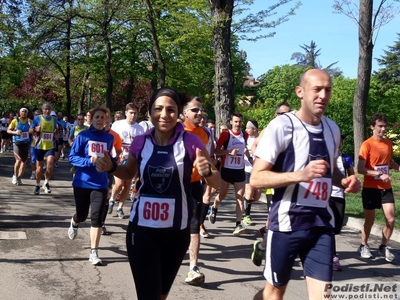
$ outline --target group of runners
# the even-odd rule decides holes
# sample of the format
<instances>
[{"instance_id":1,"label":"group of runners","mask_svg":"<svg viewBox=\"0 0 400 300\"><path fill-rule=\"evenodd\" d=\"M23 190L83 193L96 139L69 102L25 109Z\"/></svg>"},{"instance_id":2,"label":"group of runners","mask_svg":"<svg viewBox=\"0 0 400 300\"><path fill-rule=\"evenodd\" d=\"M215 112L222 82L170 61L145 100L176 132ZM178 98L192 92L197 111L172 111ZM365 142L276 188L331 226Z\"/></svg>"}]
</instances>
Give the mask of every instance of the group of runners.
<instances>
[{"instance_id":1,"label":"group of runners","mask_svg":"<svg viewBox=\"0 0 400 300\"><path fill-rule=\"evenodd\" d=\"M138 110L134 103L129 103L124 112L115 112L114 117L106 107L99 107L77 117L75 126L70 128L67 141L71 147L69 160L73 167L73 187L77 212L72 216L68 233L69 239L75 239L81 222L86 220L90 207L91 213L90 250L89 261L95 265L102 264L98 251L101 234L106 232L104 224L107 214L111 214L118 200L117 215L123 220L125 200L131 195L133 202L126 239L129 260L139 299L166 299L185 254L189 250L190 267L185 282L194 285L202 284L206 278L198 266L200 255L200 237L208 238L211 234L204 225L207 214L211 225L217 221L219 207L227 195L230 184L233 185L236 204L234 224L232 234L236 236L247 233L246 226L254 225L251 215L252 204L260 199L261 191L267 190L266 223L261 230L262 240L254 241L251 259L258 266L265 259L264 275L267 280L265 288L255 295L254 299L282 299L287 285L295 258L299 257L303 266L310 300L323 298L325 284L332 281L333 270L342 271L336 249L334 235L340 233L343 221L346 193L360 192L361 184L355 175L351 158L341 153L344 137L335 123L323 115L329 104L332 86L331 78L325 71L313 69L303 73L295 92L301 102L300 110L293 111L287 102L277 104L275 117L259 135L257 120L248 120L243 131L243 116L238 113L231 113L229 129L222 129L219 137L215 138L215 122L205 122L203 104L199 97L187 99L173 89L161 88L151 96L147 120L137 124ZM362 258L372 258L368 240L375 217L375 210L382 207L386 220L378 253L390 262L395 259L388 245L394 226L394 200L389 169L399 170L399 165L392 160L393 144L384 137L388 121L383 114L375 114L371 119L372 137L363 143L359 154L358 173L364 175L362 198L365 217L359 251ZM46 194L51 192L49 183L57 151L62 153L54 141L61 140L64 131L55 118L51 118L52 106L44 102L41 113L30 122L26 116L29 110L21 108L17 119L10 124L7 131L16 136L14 146L16 162L12 183L19 186L31 143L36 157L35 194L40 194L44 159L46 164L43 188ZM162 274L154 279L154 273ZM153 259L145 260L146 255Z\"/></svg>"}]
</instances>

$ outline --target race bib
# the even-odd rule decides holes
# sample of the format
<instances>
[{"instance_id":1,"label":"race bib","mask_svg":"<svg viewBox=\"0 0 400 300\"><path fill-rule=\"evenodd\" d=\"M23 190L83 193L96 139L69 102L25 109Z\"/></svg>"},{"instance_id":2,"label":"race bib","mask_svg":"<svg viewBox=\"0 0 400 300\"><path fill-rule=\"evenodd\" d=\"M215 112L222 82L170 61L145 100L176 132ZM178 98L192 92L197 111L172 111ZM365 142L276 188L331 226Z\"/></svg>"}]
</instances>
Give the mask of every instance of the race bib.
<instances>
[{"instance_id":1,"label":"race bib","mask_svg":"<svg viewBox=\"0 0 400 300\"><path fill-rule=\"evenodd\" d=\"M42 135L42 140L45 142L49 142L53 141L53 133L51 132L43 132Z\"/></svg>"},{"instance_id":2,"label":"race bib","mask_svg":"<svg viewBox=\"0 0 400 300\"><path fill-rule=\"evenodd\" d=\"M122 146L122 154L125 160L126 159L127 159L129 155L130 149L131 144L129 144L123 143Z\"/></svg>"},{"instance_id":3,"label":"race bib","mask_svg":"<svg viewBox=\"0 0 400 300\"><path fill-rule=\"evenodd\" d=\"M169 228L173 227L173 221L175 209L175 198L162 198L146 196L141 196L139 200L139 205L138 212L139 216L138 220L138 225L141 226L155 228Z\"/></svg>"},{"instance_id":4,"label":"race bib","mask_svg":"<svg viewBox=\"0 0 400 300\"><path fill-rule=\"evenodd\" d=\"M382 171L383 174L385 174L389 175L389 169L388 165L376 165L374 168L374 170L378 171ZM379 176L375 176L374 179L377 180L381 180Z\"/></svg>"},{"instance_id":5,"label":"race bib","mask_svg":"<svg viewBox=\"0 0 400 300\"><path fill-rule=\"evenodd\" d=\"M244 165L243 155L234 155L236 156L227 155L226 158L225 162L225 166L226 168L235 169L242 169Z\"/></svg>"},{"instance_id":6,"label":"race bib","mask_svg":"<svg viewBox=\"0 0 400 300\"><path fill-rule=\"evenodd\" d=\"M21 132L21 136L20 134L21 139L29 139L29 132Z\"/></svg>"},{"instance_id":7,"label":"race bib","mask_svg":"<svg viewBox=\"0 0 400 300\"><path fill-rule=\"evenodd\" d=\"M307 182L303 182L299 183L299 188L297 201L297 205L316 207L324 208L326 207L331 194L332 182L331 178L317 178Z\"/></svg>"},{"instance_id":8,"label":"race bib","mask_svg":"<svg viewBox=\"0 0 400 300\"><path fill-rule=\"evenodd\" d=\"M89 156L105 157L103 152L107 150L107 143L98 141L89 141L88 144L88 152Z\"/></svg>"}]
</instances>

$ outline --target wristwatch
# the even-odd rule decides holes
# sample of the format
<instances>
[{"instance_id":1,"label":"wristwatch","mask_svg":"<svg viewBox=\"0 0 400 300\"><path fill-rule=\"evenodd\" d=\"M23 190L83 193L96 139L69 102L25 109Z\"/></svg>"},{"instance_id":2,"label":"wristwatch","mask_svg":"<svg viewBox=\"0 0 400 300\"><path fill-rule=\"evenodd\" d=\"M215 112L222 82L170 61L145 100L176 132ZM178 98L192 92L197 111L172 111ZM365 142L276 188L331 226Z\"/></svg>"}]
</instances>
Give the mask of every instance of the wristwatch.
<instances>
[{"instance_id":1,"label":"wristwatch","mask_svg":"<svg viewBox=\"0 0 400 300\"><path fill-rule=\"evenodd\" d=\"M378 177L381 177L384 173L381 171L379 171Z\"/></svg>"}]
</instances>

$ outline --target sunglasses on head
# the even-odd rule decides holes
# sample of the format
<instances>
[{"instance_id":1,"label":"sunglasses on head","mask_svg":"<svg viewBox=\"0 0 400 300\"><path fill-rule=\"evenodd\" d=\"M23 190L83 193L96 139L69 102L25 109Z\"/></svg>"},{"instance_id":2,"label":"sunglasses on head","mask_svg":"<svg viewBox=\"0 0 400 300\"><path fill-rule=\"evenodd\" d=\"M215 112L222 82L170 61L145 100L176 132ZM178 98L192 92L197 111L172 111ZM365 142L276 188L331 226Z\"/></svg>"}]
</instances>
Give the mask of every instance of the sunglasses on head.
<instances>
[{"instance_id":1,"label":"sunglasses on head","mask_svg":"<svg viewBox=\"0 0 400 300\"><path fill-rule=\"evenodd\" d=\"M199 113L201 111L202 112L205 110L203 108L199 108L193 107L195 108L188 108L185 110L189 110L195 113Z\"/></svg>"},{"instance_id":2,"label":"sunglasses on head","mask_svg":"<svg viewBox=\"0 0 400 300\"><path fill-rule=\"evenodd\" d=\"M292 111L287 111L289 112L278 112L275 114L279 115L282 115L286 113L290 112Z\"/></svg>"}]
</instances>

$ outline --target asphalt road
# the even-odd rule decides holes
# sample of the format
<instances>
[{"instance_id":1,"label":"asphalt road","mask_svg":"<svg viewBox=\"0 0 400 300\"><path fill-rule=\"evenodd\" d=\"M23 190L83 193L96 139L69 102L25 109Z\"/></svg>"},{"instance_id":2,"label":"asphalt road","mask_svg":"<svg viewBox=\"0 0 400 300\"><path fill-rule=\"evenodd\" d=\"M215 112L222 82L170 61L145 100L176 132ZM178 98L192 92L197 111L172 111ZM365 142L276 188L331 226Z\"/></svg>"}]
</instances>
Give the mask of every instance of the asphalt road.
<instances>
[{"instance_id":1,"label":"asphalt road","mask_svg":"<svg viewBox=\"0 0 400 300\"><path fill-rule=\"evenodd\" d=\"M67 232L71 217L75 210L71 184L70 164L66 160L62 160L51 181L52 194L33 195L34 181L29 180L30 171L26 170L22 187L11 184L12 171L14 161L11 153L0 154L0 266L1 275L0 286L0 299L11 300L61 299L66 300L112 300L136 299L135 289L126 254L125 235L128 219L123 220L110 215L107 219L107 228L112 234L101 238L99 255L105 265L97 267L92 266L88 260L90 246L89 239L90 221L81 225L77 238L72 241L68 239ZM265 281L262 274L263 268L254 266L250 259L253 241L257 238L257 230L265 221L265 203L260 202L253 205L253 220L259 224L248 228L248 234L238 237L232 235L234 224L234 202L231 194L221 205L216 224L211 224L206 220L206 225L214 238L201 240L200 261L201 271L206 275L206 282L201 286L190 286L183 283L189 268L188 254L185 258L177 276L168 299L186 299L233 300L253 299L254 294L265 285ZM397 241L390 243L397 258L393 263L388 263L382 258L377 256L371 260L361 259L356 251L360 242L359 222L349 222L353 227L344 227L343 233L337 237L337 247L344 271L334 273L334 284L350 283L356 285L364 282L388 284L400 282L400 245ZM307 299L307 293L301 267L296 264L284 299ZM376 236L371 236L370 245L375 252L380 243ZM127 202L126 213L132 202ZM372 290L365 295L371 297Z\"/></svg>"}]
</instances>

